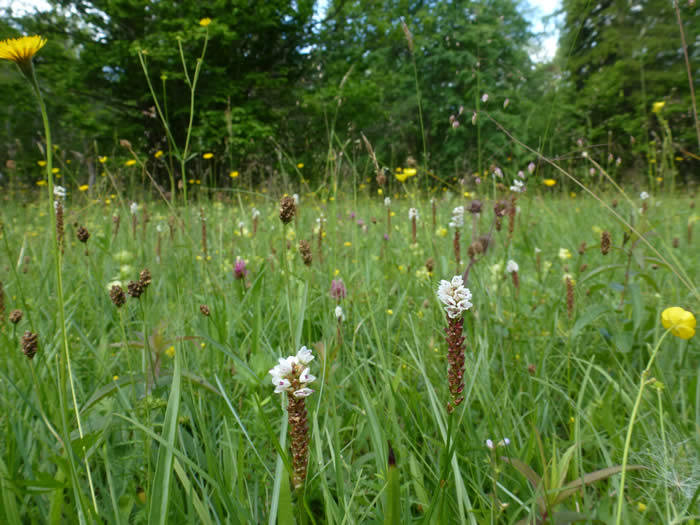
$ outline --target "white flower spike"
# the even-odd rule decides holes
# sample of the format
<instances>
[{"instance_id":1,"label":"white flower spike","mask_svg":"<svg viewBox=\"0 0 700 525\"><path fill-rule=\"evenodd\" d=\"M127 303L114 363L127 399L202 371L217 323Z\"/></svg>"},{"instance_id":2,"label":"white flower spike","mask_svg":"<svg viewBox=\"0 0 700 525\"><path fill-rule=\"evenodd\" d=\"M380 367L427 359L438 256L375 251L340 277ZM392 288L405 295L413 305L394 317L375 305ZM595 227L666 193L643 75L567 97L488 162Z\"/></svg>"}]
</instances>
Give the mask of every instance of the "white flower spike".
<instances>
[{"instance_id":1,"label":"white flower spike","mask_svg":"<svg viewBox=\"0 0 700 525\"><path fill-rule=\"evenodd\" d=\"M463 285L463 281L462 276L458 275L453 277L451 281L441 280L437 293L438 298L445 306L445 310L449 318L454 319L458 317L465 311L471 308L472 304L470 301L472 297L470 290Z\"/></svg>"}]
</instances>

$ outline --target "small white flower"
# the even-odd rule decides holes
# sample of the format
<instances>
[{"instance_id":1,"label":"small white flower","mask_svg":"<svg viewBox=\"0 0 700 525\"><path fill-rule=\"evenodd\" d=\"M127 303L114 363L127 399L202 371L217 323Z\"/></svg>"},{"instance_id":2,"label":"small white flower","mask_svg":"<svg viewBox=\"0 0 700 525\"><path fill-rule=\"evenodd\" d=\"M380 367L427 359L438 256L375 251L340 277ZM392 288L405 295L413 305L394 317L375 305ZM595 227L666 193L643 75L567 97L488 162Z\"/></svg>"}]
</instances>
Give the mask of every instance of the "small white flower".
<instances>
[{"instance_id":1,"label":"small white flower","mask_svg":"<svg viewBox=\"0 0 700 525\"><path fill-rule=\"evenodd\" d=\"M316 380L316 377L311 374L310 375L309 369L308 367L304 369L304 371L300 374L299 378L300 382L304 384L305 385L312 382Z\"/></svg>"},{"instance_id":2,"label":"small white flower","mask_svg":"<svg viewBox=\"0 0 700 525\"><path fill-rule=\"evenodd\" d=\"M481 100L484 104L485 103L487 102L489 97L487 93L484 93L481 98Z\"/></svg>"},{"instance_id":3,"label":"small white flower","mask_svg":"<svg viewBox=\"0 0 700 525\"><path fill-rule=\"evenodd\" d=\"M63 187L59 185L55 185L53 190L54 196L58 197L60 199L65 199L66 195L66 189Z\"/></svg>"},{"instance_id":4,"label":"small white flower","mask_svg":"<svg viewBox=\"0 0 700 525\"><path fill-rule=\"evenodd\" d=\"M418 210L415 208L410 208L408 214L408 216L409 220L414 219L418 220L419 218Z\"/></svg>"},{"instance_id":5,"label":"small white flower","mask_svg":"<svg viewBox=\"0 0 700 525\"><path fill-rule=\"evenodd\" d=\"M646 191L642 191L640 194L640 199L645 200L649 198L650 196Z\"/></svg>"},{"instance_id":6,"label":"small white flower","mask_svg":"<svg viewBox=\"0 0 700 525\"><path fill-rule=\"evenodd\" d=\"M506 272L509 273L518 272L519 269L519 265L513 260L509 260L507 263L506 268Z\"/></svg>"},{"instance_id":7,"label":"small white flower","mask_svg":"<svg viewBox=\"0 0 700 525\"><path fill-rule=\"evenodd\" d=\"M293 200L295 205L298 206L300 201L299 195L296 193L295 192L292 196Z\"/></svg>"},{"instance_id":8,"label":"small white flower","mask_svg":"<svg viewBox=\"0 0 700 525\"><path fill-rule=\"evenodd\" d=\"M255 219L259 217L260 216L260 212L256 207L252 208L251 213L252 218Z\"/></svg>"},{"instance_id":9,"label":"small white flower","mask_svg":"<svg viewBox=\"0 0 700 525\"><path fill-rule=\"evenodd\" d=\"M460 228L464 226L464 206L458 206L453 209L452 214L452 219L450 223L449 222L449 227L454 228Z\"/></svg>"},{"instance_id":10,"label":"small white flower","mask_svg":"<svg viewBox=\"0 0 700 525\"><path fill-rule=\"evenodd\" d=\"M541 253L542 250L537 247L535 247L534 252L535 250L535 254L537 254Z\"/></svg>"},{"instance_id":11,"label":"small white flower","mask_svg":"<svg viewBox=\"0 0 700 525\"><path fill-rule=\"evenodd\" d=\"M159 222L156 226L156 229L158 233L162 233L164 230L164 226L160 223Z\"/></svg>"},{"instance_id":12,"label":"small white flower","mask_svg":"<svg viewBox=\"0 0 700 525\"><path fill-rule=\"evenodd\" d=\"M139 208L139 206L136 202L132 202L132 203L130 206L130 213L134 216L137 212Z\"/></svg>"},{"instance_id":13,"label":"small white flower","mask_svg":"<svg viewBox=\"0 0 700 525\"><path fill-rule=\"evenodd\" d=\"M389 207L391 204L391 198L389 197L385 197L384 202L385 207Z\"/></svg>"},{"instance_id":14,"label":"small white flower","mask_svg":"<svg viewBox=\"0 0 700 525\"><path fill-rule=\"evenodd\" d=\"M245 225L246 224L242 221L239 221L238 223L238 227L239 229L243 229Z\"/></svg>"},{"instance_id":15,"label":"small white flower","mask_svg":"<svg viewBox=\"0 0 700 525\"><path fill-rule=\"evenodd\" d=\"M296 358L300 364L306 365L311 362L314 358L312 351L305 346L302 346L298 352Z\"/></svg>"},{"instance_id":16,"label":"small white flower","mask_svg":"<svg viewBox=\"0 0 700 525\"><path fill-rule=\"evenodd\" d=\"M523 182L517 179L515 179L512 186L510 186L510 191L518 193L522 193L525 191L524 184Z\"/></svg>"},{"instance_id":17,"label":"small white flower","mask_svg":"<svg viewBox=\"0 0 700 525\"><path fill-rule=\"evenodd\" d=\"M463 281L462 276L458 275L453 277L451 281L441 280L437 293L438 298L445 306L445 310L448 316L452 319L459 317L463 312L471 308L472 304L470 301L472 297L470 290L463 285Z\"/></svg>"},{"instance_id":18,"label":"small white flower","mask_svg":"<svg viewBox=\"0 0 700 525\"><path fill-rule=\"evenodd\" d=\"M338 321L343 321L345 318L345 316L341 306L337 305L335 309L335 316Z\"/></svg>"},{"instance_id":19,"label":"small white flower","mask_svg":"<svg viewBox=\"0 0 700 525\"><path fill-rule=\"evenodd\" d=\"M487 439L485 443L488 449L489 448L491 450L495 449L493 441L491 439Z\"/></svg>"},{"instance_id":20,"label":"small white flower","mask_svg":"<svg viewBox=\"0 0 700 525\"><path fill-rule=\"evenodd\" d=\"M298 398L302 398L307 397L315 392L312 389L308 388L303 388L294 392L293 393L294 397Z\"/></svg>"},{"instance_id":21,"label":"small white flower","mask_svg":"<svg viewBox=\"0 0 700 525\"><path fill-rule=\"evenodd\" d=\"M528 172L532 174L534 171L536 167L534 163L535 162L530 162L527 167Z\"/></svg>"},{"instance_id":22,"label":"small white flower","mask_svg":"<svg viewBox=\"0 0 700 525\"><path fill-rule=\"evenodd\" d=\"M558 257L562 260L566 260L571 258L572 256L571 252L566 248L560 248L558 253Z\"/></svg>"},{"instance_id":23,"label":"small white flower","mask_svg":"<svg viewBox=\"0 0 700 525\"><path fill-rule=\"evenodd\" d=\"M506 109L510 102L508 98L506 98L503 105L503 108Z\"/></svg>"},{"instance_id":24,"label":"small white flower","mask_svg":"<svg viewBox=\"0 0 700 525\"><path fill-rule=\"evenodd\" d=\"M275 393L281 393L288 390L292 383L287 379L279 377L273 376L272 381L275 386Z\"/></svg>"}]
</instances>

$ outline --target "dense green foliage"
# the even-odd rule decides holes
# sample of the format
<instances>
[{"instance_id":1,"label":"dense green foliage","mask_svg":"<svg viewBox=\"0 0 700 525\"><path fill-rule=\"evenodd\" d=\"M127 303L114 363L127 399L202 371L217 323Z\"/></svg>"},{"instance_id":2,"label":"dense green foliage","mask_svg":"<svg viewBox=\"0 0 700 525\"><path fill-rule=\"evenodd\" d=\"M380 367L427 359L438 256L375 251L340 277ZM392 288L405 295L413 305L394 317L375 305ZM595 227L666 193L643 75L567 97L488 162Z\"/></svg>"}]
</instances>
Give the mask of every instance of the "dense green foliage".
<instances>
[{"instance_id":1,"label":"dense green foliage","mask_svg":"<svg viewBox=\"0 0 700 525\"><path fill-rule=\"evenodd\" d=\"M629 9L627 4L565 1L562 40L558 57L550 64L533 63L528 51L534 45L532 32L516 0L431 2L411 0L333 0L320 13L314 0L261 2L221 0L201 5L182 1L82 0L55 3L53 12L4 17L0 24L1 36L40 32L50 43L35 59L59 144L93 176L97 153L129 158L117 141L126 138L146 157L171 147L138 55L141 51L153 90L176 143L183 148L190 120L191 81L199 56L203 58L194 97L190 154L215 153L210 182L218 186L231 170L247 171L257 183L303 161L317 177L327 172L327 159L364 150L361 133L372 143L380 163L392 168L412 159L438 177L463 177L498 168L516 171L532 160L489 120L489 115L527 144L555 158L576 149L577 138L603 157L621 157L628 168L636 158L681 155L692 174L695 130L673 6L660 0ZM6 174L25 177L40 156L39 118L30 101L29 90L6 64L0 70L0 87L3 93L1 141L6 145L0 158L16 162L16 170ZM698 8L682 6L691 63L697 63ZM669 129L650 110L653 101L667 100L663 114ZM166 168L154 172L160 182L168 181ZM204 28L197 22L206 17L213 21ZM656 139L656 151L650 151L647 141ZM179 173L178 161L171 163L171 172Z\"/></svg>"}]
</instances>

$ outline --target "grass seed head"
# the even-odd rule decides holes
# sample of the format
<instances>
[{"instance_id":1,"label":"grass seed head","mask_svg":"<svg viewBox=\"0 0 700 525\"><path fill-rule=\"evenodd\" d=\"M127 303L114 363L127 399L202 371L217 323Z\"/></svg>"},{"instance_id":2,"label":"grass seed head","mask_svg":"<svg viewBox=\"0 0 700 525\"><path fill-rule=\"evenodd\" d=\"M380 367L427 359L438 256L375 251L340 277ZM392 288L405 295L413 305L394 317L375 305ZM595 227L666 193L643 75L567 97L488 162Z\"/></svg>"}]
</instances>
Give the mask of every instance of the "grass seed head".
<instances>
[{"instance_id":1,"label":"grass seed head","mask_svg":"<svg viewBox=\"0 0 700 525\"><path fill-rule=\"evenodd\" d=\"M10 322L14 324L18 324L21 320L23 316L23 312L19 309L15 309L10 313L9 318Z\"/></svg>"},{"instance_id":2,"label":"grass seed head","mask_svg":"<svg viewBox=\"0 0 700 525\"><path fill-rule=\"evenodd\" d=\"M282 223L286 224L290 223L293 219L296 213L296 206L293 197L289 196L285 196L281 199L279 216Z\"/></svg>"},{"instance_id":3,"label":"grass seed head","mask_svg":"<svg viewBox=\"0 0 700 525\"><path fill-rule=\"evenodd\" d=\"M110 290L109 294L110 298L117 308L123 306L126 300L126 296L124 291L120 285L114 285Z\"/></svg>"},{"instance_id":4,"label":"grass seed head","mask_svg":"<svg viewBox=\"0 0 700 525\"><path fill-rule=\"evenodd\" d=\"M30 331L25 331L21 341L22 350L26 357L31 360L36 355L38 348L38 335Z\"/></svg>"}]
</instances>

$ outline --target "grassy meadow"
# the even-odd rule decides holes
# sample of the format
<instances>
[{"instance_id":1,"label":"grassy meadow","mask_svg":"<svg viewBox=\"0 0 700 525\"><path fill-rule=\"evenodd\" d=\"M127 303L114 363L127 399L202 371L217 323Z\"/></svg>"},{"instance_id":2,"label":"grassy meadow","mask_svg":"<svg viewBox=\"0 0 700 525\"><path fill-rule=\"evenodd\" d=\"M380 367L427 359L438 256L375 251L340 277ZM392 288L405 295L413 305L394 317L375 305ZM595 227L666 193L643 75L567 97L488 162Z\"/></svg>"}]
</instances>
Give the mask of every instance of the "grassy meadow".
<instances>
[{"instance_id":1,"label":"grassy meadow","mask_svg":"<svg viewBox=\"0 0 700 525\"><path fill-rule=\"evenodd\" d=\"M669 306L697 307L697 239L693 245L692 224L697 218L693 196L666 192L641 200L638 194L601 193L602 201L534 183L525 193L503 191L495 201L486 182L484 193L463 197L456 185L423 198L413 185L420 175L402 185L392 178L378 196L375 183L340 184L336 193L304 191L303 187L245 189L235 184L212 195L192 192L187 207L152 198L135 200L107 185L86 192L71 184L62 205L63 241L58 241L62 302L57 287L50 205L44 190L16 188L2 196L3 325L0 329L3 433L0 461L3 523L267 523L525 523L614 522L627 432L643 372L656 348L659 352L645 378L630 444L622 523L693 522L698 511L700 398L697 338L666 337L660 314ZM280 357L295 355L304 344L312 351L313 394L307 397L308 467L302 486L292 486L286 401L275 392L268 373ZM440 281L466 271L473 307L464 312L465 360L463 402L449 413L447 319L436 293ZM110 298L111 287L136 282L148 267L151 284L117 308ZM299 192L295 216L286 226L280 221L279 197L283 190ZM454 258L453 208L465 206L458 265ZM33 360L23 356L21 336L26 330L38 334L38 350ZM312 260L303 260L298 246L308 241ZM610 251L601 253L602 232L609 232ZM478 215L468 211L477 196L483 207ZM7 319L15 308L24 313L16 324ZM86 243L76 237L80 225L90 233ZM416 207L415 238L408 209ZM632 232L613 212L635 227Z\"/></svg>"}]
</instances>

